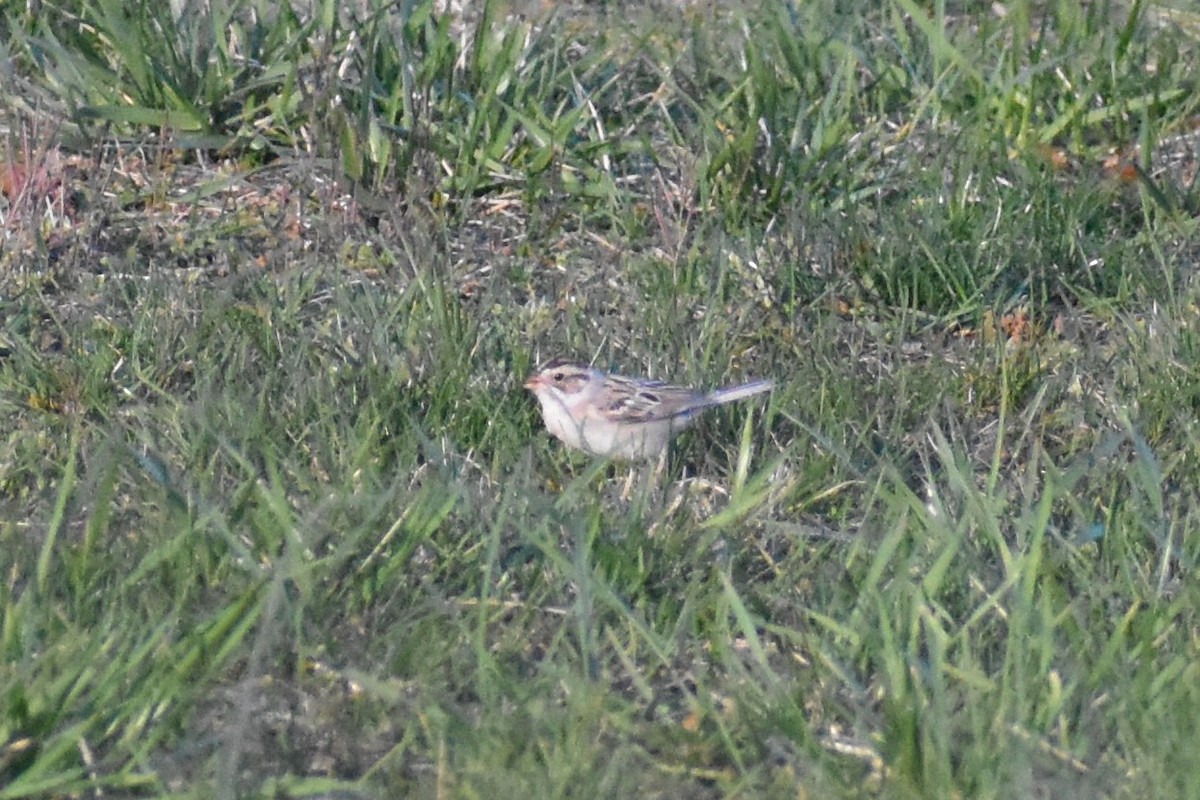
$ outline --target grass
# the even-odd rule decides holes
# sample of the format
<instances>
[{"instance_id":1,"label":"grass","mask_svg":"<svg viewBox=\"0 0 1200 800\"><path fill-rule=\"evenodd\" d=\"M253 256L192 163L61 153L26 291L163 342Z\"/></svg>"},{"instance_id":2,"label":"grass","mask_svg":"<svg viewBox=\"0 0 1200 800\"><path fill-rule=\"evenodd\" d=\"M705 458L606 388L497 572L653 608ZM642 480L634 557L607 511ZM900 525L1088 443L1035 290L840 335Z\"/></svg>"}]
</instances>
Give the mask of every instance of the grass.
<instances>
[{"instance_id":1,"label":"grass","mask_svg":"<svg viewBox=\"0 0 1200 800\"><path fill-rule=\"evenodd\" d=\"M1195 14L1162 3L961 7L896 0L881 4L474 6L452 15L427 2L290 5L228 0L180 11L99 1L0 10L6 50L0 194L0 798L117 797L1193 797L1200 597L1188 576L1197 556L1197 303ZM565 451L545 434L522 377L553 354L703 386L769 375L778 383L770 399L716 411L678 442L663 480L618 497L628 469Z\"/></svg>"}]
</instances>

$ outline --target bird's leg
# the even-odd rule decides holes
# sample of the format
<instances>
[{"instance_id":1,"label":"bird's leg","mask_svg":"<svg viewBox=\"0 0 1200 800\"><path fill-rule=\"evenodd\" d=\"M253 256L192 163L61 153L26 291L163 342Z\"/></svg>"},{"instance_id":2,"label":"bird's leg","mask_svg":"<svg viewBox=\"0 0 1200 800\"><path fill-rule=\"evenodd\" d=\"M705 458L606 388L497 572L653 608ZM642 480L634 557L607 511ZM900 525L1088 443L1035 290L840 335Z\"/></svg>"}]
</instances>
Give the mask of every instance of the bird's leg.
<instances>
[{"instance_id":1,"label":"bird's leg","mask_svg":"<svg viewBox=\"0 0 1200 800\"><path fill-rule=\"evenodd\" d=\"M664 447L658 459L657 465L653 473L653 482L656 486L661 483L663 477L666 472L669 448Z\"/></svg>"},{"instance_id":2,"label":"bird's leg","mask_svg":"<svg viewBox=\"0 0 1200 800\"><path fill-rule=\"evenodd\" d=\"M631 463L620 497L622 502L628 502L631 496L634 483L640 484L643 501L650 496L652 492L660 486L666 470L668 455L668 448L664 448L656 463L647 461L641 464Z\"/></svg>"},{"instance_id":3,"label":"bird's leg","mask_svg":"<svg viewBox=\"0 0 1200 800\"><path fill-rule=\"evenodd\" d=\"M629 469L620 497L621 502L627 502L630 498L632 488L638 469L636 465L630 463Z\"/></svg>"}]
</instances>

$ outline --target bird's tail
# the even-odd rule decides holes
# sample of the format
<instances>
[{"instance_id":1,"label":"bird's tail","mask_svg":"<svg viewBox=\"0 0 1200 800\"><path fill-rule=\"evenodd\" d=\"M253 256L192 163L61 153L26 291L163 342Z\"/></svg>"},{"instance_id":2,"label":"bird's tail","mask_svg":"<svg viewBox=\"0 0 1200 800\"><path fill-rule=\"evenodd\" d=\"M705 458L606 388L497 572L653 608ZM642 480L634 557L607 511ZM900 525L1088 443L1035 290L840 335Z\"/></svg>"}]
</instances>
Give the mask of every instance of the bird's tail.
<instances>
[{"instance_id":1,"label":"bird's tail","mask_svg":"<svg viewBox=\"0 0 1200 800\"><path fill-rule=\"evenodd\" d=\"M770 380L759 380L736 386L715 390L708 395L707 399L713 405L718 405L736 401L759 394L771 391L774 387L774 382Z\"/></svg>"}]
</instances>

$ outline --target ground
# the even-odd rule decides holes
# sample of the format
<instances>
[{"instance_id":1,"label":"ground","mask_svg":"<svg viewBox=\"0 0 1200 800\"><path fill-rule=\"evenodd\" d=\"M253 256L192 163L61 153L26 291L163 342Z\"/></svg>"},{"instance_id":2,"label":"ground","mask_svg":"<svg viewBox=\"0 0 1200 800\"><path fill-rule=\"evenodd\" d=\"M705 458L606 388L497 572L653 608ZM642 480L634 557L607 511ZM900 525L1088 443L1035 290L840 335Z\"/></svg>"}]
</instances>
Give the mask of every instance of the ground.
<instances>
[{"instance_id":1,"label":"ground","mask_svg":"<svg viewBox=\"0 0 1200 800\"><path fill-rule=\"evenodd\" d=\"M1197 60L1195 12L1160 4L1089 7L910 3L470 5L364 3L353 9L244 1L195 8L72 3L0 11L11 64L3 81L0 199L0 797L1191 797L1198 729L1197 460ZM569 452L544 431L525 376L555 355L699 387L772 377L771 396L714 411L678 441L662 474Z\"/></svg>"}]
</instances>

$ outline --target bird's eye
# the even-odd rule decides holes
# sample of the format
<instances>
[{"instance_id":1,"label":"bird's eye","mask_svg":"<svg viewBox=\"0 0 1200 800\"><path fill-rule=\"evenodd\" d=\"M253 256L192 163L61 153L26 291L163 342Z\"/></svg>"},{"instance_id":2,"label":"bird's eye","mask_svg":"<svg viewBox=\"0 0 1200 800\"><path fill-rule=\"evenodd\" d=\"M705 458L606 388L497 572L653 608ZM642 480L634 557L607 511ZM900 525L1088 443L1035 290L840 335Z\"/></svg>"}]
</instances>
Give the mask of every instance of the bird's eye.
<instances>
[{"instance_id":1,"label":"bird's eye","mask_svg":"<svg viewBox=\"0 0 1200 800\"><path fill-rule=\"evenodd\" d=\"M561 383L564 379L564 373L558 372L553 375L553 381Z\"/></svg>"}]
</instances>

